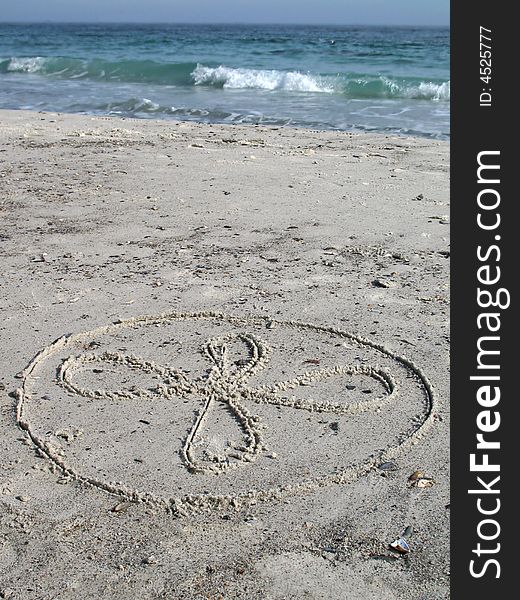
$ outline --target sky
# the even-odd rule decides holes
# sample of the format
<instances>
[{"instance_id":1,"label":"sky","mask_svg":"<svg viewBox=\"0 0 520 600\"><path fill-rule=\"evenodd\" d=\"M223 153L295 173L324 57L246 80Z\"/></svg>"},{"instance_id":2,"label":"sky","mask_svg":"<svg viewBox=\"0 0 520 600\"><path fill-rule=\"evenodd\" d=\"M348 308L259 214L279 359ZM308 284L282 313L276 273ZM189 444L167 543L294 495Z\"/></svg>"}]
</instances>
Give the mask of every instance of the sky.
<instances>
[{"instance_id":1,"label":"sky","mask_svg":"<svg viewBox=\"0 0 520 600\"><path fill-rule=\"evenodd\" d=\"M0 0L0 22L20 21L25 22L55 21L70 22L114 22L231 23L286 23L329 24L408 25L449 25L449 0Z\"/></svg>"}]
</instances>

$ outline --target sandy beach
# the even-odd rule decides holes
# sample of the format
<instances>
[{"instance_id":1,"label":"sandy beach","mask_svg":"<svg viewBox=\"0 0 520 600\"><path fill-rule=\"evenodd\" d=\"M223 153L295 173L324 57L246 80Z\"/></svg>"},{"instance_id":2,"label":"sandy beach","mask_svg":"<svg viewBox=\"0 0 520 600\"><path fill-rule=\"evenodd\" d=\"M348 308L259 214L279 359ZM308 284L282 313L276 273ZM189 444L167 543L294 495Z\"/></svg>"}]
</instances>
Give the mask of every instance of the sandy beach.
<instances>
[{"instance_id":1,"label":"sandy beach","mask_svg":"<svg viewBox=\"0 0 520 600\"><path fill-rule=\"evenodd\" d=\"M282 599L441 600L449 597L449 143L423 138L255 126L233 126L1 110L0 115L0 357L0 597L14 600L123 599ZM401 554L389 546L405 532L410 552Z\"/></svg>"}]
</instances>

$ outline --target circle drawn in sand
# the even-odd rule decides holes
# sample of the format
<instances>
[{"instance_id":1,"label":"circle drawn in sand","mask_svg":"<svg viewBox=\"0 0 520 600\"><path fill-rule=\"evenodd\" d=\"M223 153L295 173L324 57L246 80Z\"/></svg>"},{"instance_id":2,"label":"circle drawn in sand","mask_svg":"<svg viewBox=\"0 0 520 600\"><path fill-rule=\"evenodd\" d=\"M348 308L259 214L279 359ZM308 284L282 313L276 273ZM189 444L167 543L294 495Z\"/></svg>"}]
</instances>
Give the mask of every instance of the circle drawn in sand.
<instances>
[{"instance_id":1,"label":"circle drawn in sand","mask_svg":"<svg viewBox=\"0 0 520 600\"><path fill-rule=\"evenodd\" d=\"M378 344L345 331L292 321L276 321L268 317L235 317L218 313L176 313L132 318L90 331L61 337L38 354L24 371L22 387L18 390L17 422L38 448L68 477L125 499L165 507L168 511L181 515L204 510L237 506L253 501L274 499L333 483L351 482L418 441L432 420L434 397L430 383L420 369L409 360ZM62 355L61 361L55 370L57 384L72 398L86 398L89 402L138 403L166 402L174 409L192 403L192 423L184 436L177 454L180 465L191 477L206 476L221 478L251 467L259 457L276 457L275 452L268 455L265 437L269 435L269 428L257 414L261 407L289 411L331 414L341 417L353 417L364 413L377 414L398 397L398 385L387 369L370 364L345 365L335 363L320 369L320 359L308 359L305 370L290 378L279 378L264 384L254 381L270 369L273 350L262 338L275 328L283 332L292 331L304 336L314 334L338 340L355 348L368 350L397 365L414 381L422 394L421 413L413 418L413 425L393 443L372 453L369 458L342 468L334 468L328 473L304 477L294 483L281 483L239 491L218 494L207 491L173 496L146 491L90 473L74 464L30 422L28 415L38 379L46 364ZM149 327L160 327L201 322L222 328L233 327L236 331L209 337L199 345L206 367L199 374L143 358L123 350L88 351L101 345L98 340ZM383 394L349 403L341 403L311 397L303 391L346 377L363 377L382 389ZM229 417L228 438L231 431L242 440L241 444L228 443L228 447L212 448L205 438L211 416L217 409L226 411ZM88 377L106 370L111 372L110 389L97 389ZM152 385L128 384L127 372L152 381ZM65 353L83 348L79 354Z\"/></svg>"}]
</instances>

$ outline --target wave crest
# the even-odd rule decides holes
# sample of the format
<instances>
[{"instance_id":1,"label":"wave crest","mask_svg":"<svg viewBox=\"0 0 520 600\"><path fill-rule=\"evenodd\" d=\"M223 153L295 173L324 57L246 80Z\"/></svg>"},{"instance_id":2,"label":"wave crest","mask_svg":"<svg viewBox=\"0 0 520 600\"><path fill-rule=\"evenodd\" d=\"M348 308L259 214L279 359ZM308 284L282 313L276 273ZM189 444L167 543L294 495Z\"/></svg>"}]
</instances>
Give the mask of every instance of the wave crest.
<instances>
[{"instance_id":1,"label":"wave crest","mask_svg":"<svg viewBox=\"0 0 520 600\"><path fill-rule=\"evenodd\" d=\"M0 73L35 74L43 77L67 79L81 79L116 82L134 82L187 87L195 85L227 89L243 89L292 92L336 94L353 99L384 98L411 99L437 101L450 101L450 81L428 81L415 77L397 77L359 73L317 74L292 70L234 68L223 65L215 66L193 63L161 63L150 60L131 60L109 61L97 58L88 60L79 58L33 56L29 57L15 57L0 59Z\"/></svg>"},{"instance_id":2,"label":"wave crest","mask_svg":"<svg viewBox=\"0 0 520 600\"><path fill-rule=\"evenodd\" d=\"M260 70L227 67L223 66L215 67L210 67L199 64L191 75L195 85L211 85L219 87L234 89L245 89L249 88L269 90L278 90L310 92L333 93L336 89L321 77L296 71Z\"/></svg>"},{"instance_id":3,"label":"wave crest","mask_svg":"<svg viewBox=\"0 0 520 600\"><path fill-rule=\"evenodd\" d=\"M190 75L197 63L161 63L150 60L130 60L110 61L98 58L87 59L63 57L37 57L13 57L6 59L0 59L0 73L37 74L41 76L65 79L85 79L105 81L128 82L138 82L162 84L187 85L192 85Z\"/></svg>"},{"instance_id":4,"label":"wave crest","mask_svg":"<svg viewBox=\"0 0 520 600\"><path fill-rule=\"evenodd\" d=\"M41 71L45 63L46 59L38 56L39 57L14 57L6 61L6 66L5 70L8 72L16 72L35 73Z\"/></svg>"},{"instance_id":5,"label":"wave crest","mask_svg":"<svg viewBox=\"0 0 520 600\"><path fill-rule=\"evenodd\" d=\"M422 81L415 78L403 79L391 78L383 76L375 77L360 76L358 77L353 77L345 82L343 92L346 96L353 98L386 98L427 100L438 101L449 101L450 97L450 81L442 82Z\"/></svg>"},{"instance_id":6,"label":"wave crest","mask_svg":"<svg viewBox=\"0 0 520 600\"><path fill-rule=\"evenodd\" d=\"M415 96L412 97L417 98L423 98L437 100L450 100L450 80L441 84L437 84L429 82L423 82L419 85Z\"/></svg>"}]
</instances>

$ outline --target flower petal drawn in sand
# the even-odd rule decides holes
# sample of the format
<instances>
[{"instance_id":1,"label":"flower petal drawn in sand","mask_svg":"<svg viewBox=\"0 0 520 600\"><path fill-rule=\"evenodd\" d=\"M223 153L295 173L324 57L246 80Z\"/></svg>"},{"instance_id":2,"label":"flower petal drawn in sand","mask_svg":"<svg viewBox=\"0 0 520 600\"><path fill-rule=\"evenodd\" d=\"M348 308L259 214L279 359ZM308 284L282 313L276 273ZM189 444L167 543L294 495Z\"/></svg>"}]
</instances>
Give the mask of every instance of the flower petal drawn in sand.
<instances>
[{"instance_id":1,"label":"flower petal drawn in sand","mask_svg":"<svg viewBox=\"0 0 520 600\"><path fill-rule=\"evenodd\" d=\"M182 371L150 362L136 356L113 352L73 356L66 359L58 371L58 380L68 391L85 397L115 401L134 400L152 400L159 397L170 399L197 397L202 401L202 408L196 411L196 417L184 441L181 451L181 459L189 471L196 473L220 473L254 460L265 449L260 419L251 412L245 403L269 404L288 408L348 415L377 409L396 395L397 389L394 380L386 371L370 366L338 366L307 371L292 379L255 387L248 385L249 379L268 366L271 349L260 338L248 333L239 333L208 339L202 348L210 366L209 372L191 380ZM360 375L371 377L382 385L386 395L355 403L339 404L289 394L312 384L319 384L338 377ZM124 368L149 376L154 380L154 385L147 388L135 386L125 389L107 390L82 387L76 382L76 374L100 364L111 366L116 372ZM237 433L244 443L236 445L228 441L227 446L214 449L204 443L204 434L207 430L209 416L214 411L224 408L233 417ZM239 344L238 359L235 350Z\"/></svg>"},{"instance_id":2,"label":"flower petal drawn in sand","mask_svg":"<svg viewBox=\"0 0 520 600\"><path fill-rule=\"evenodd\" d=\"M408 358L381 344L345 330L297 321L277 321L265 315L241 317L210 311L192 313L176 312L131 317L87 331L63 335L37 353L22 372L21 386L16 390L16 421L41 454L49 459L64 477L119 497L122 501L144 503L165 509L170 515L185 516L215 510L233 509L253 503L278 500L333 484L349 484L418 443L425 437L435 422L436 394L424 371ZM269 363L270 350L264 342L249 334L230 335L208 340L202 349L211 367L204 375L187 377L189 372L159 365L125 353L102 352L100 343L93 343L98 337L115 335L126 330L196 321L245 328L274 328L330 336L347 346L374 351L385 360L390 360L405 371L421 399L420 410L407 429L401 432L397 440L386 445L359 462L344 465L324 473L302 474L293 481L272 481L266 486L256 486L239 489L238 481L231 493L185 490L174 495L158 493L152 489L138 489L124 482L107 480L106 474L93 475L70 463L41 432L32 420L30 407L38 411L34 400L39 394L37 386L56 368L51 361L62 355L54 382L68 390L69 394L122 402L127 399L146 404L158 399L167 405L171 398L173 409L179 400L187 407L201 408L192 423L186 422L186 433L180 454L183 463L191 472L216 473L237 467L245 460L252 460L266 449L262 441L262 425L244 405L272 404L281 410L299 409L346 414L374 411L397 395L397 388L392 378L383 370L366 366L343 366L309 371L290 380L255 386L252 377ZM371 377L384 387L386 395L379 399L367 394L365 402L343 405L308 398L308 394L317 388L321 396L330 393L326 383L338 384L337 377L356 374ZM219 437L242 435L245 440L243 448L237 449L236 464L230 452L222 463L215 463L201 452L200 440L214 434L216 422ZM113 391L90 389L101 379L117 382ZM98 354L70 355L79 348L99 348ZM285 369L292 362L277 355ZM225 425L220 417L225 415L228 421ZM308 380L317 385L309 388ZM78 383L83 375L83 387Z\"/></svg>"}]
</instances>

